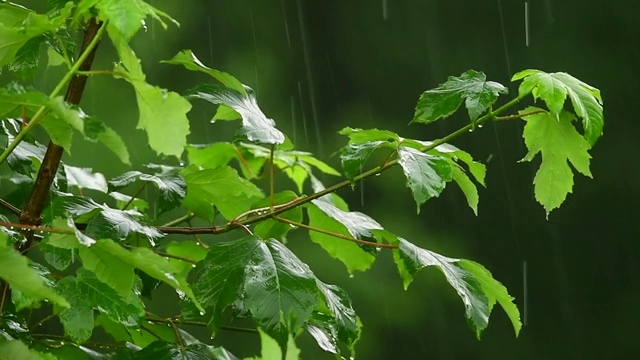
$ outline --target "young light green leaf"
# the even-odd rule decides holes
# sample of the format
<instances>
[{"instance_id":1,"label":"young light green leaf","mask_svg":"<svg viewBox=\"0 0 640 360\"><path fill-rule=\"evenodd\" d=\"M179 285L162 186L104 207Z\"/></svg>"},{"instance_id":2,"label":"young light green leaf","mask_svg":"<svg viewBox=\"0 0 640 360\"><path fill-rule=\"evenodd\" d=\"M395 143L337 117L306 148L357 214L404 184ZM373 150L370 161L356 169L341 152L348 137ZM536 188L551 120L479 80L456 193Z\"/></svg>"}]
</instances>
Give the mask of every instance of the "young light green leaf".
<instances>
[{"instance_id":1,"label":"young light green leaf","mask_svg":"<svg viewBox=\"0 0 640 360\"><path fill-rule=\"evenodd\" d=\"M301 351L296 347L293 335L289 335L286 346L286 353L283 355L281 347L276 340L260 329L258 329L261 341L261 358L256 357L244 359L247 360L267 360L271 359L286 360L299 360Z\"/></svg>"},{"instance_id":2,"label":"young light green leaf","mask_svg":"<svg viewBox=\"0 0 640 360\"><path fill-rule=\"evenodd\" d=\"M135 90L139 113L139 120L137 128L145 130L149 138L149 146L158 153L173 156L180 157L186 145L186 136L190 133L189 126L189 121L186 115L191 110L191 104L178 94L146 83L146 77L142 70L140 61L121 35L113 31L108 31L123 64L116 66L116 71L127 74L126 80L132 84ZM123 0L111 0L121 2Z\"/></svg>"},{"instance_id":3,"label":"young light green leaf","mask_svg":"<svg viewBox=\"0 0 640 360\"><path fill-rule=\"evenodd\" d=\"M522 161L531 161L539 151L542 156L542 162L534 179L536 200L543 205L548 216L551 211L561 205L572 190L573 184L573 172L568 162L572 164L577 171L586 176L592 177L589 167L591 157L588 152L590 145L577 131L572 123L574 119L573 115L563 110L557 119L552 113L539 113L522 117L526 122L523 135L528 152ZM524 114L542 110L534 107L529 107L519 113Z\"/></svg>"},{"instance_id":4,"label":"young light green leaf","mask_svg":"<svg viewBox=\"0 0 640 360\"><path fill-rule=\"evenodd\" d=\"M38 14L24 7L13 4L9 2L2 2L0 5L0 38L3 42L0 46L0 68L11 63L15 58L19 50L31 39L55 30L64 24L66 20L70 15L74 5L67 3L65 7L59 11L57 15L50 17L44 14Z\"/></svg>"},{"instance_id":5,"label":"young light green leaf","mask_svg":"<svg viewBox=\"0 0 640 360\"><path fill-rule=\"evenodd\" d=\"M117 192L110 192L109 195L116 200L116 208L122 208L126 205L129 204L128 208L143 213L149 208L148 202L142 199L138 198L134 198L131 196Z\"/></svg>"},{"instance_id":6,"label":"young light green leaf","mask_svg":"<svg viewBox=\"0 0 640 360\"><path fill-rule=\"evenodd\" d=\"M95 172L90 168L82 168L65 165L63 165L65 173L67 176L67 180L68 186L75 186L81 189L91 189L106 193L107 191L107 183L103 174Z\"/></svg>"},{"instance_id":7,"label":"young light green leaf","mask_svg":"<svg viewBox=\"0 0 640 360\"><path fill-rule=\"evenodd\" d=\"M36 73L40 61L40 47L46 38L43 36L39 36L30 39L18 50L12 63L8 67L9 70L23 79L32 78Z\"/></svg>"},{"instance_id":8,"label":"young light green leaf","mask_svg":"<svg viewBox=\"0 0 640 360\"><path fill-rule=\"evenodd\" d=\"M514 75L512 81L524 79L519 88L519 96L521 97L531 92L535 99L541 98L552 112L557 115L562 111L567 95L569 96L576 114L582 119L584 131L584 137L592 147L602 135L604 123L603 114L603 102L599 90L579 80L564 72L548 73L537 70L525 70Z\"/></svg>"},{"instance_id":9,"label":"young light green leaf","mask_svg":"<svg viewBox=\"0 0 640 360\"><path fill-rule=\"evenodd\" d=\"M513 302L514 298L509 295L507 289L501 283L494 279L491 273L482 265L472 261L463 259L458 262L459 265L475 277L481 285L484 292L487 297L489 306L489 313L496 302L497 301L507 314L511 322L515 332L515 336L518 336L522 326L520 319L520 314L518 308Z\"/></svg>"},{"instance_id":10,"label":"young light green leaf","mask_svg":"<svg viewBox=\"0 0 640 360\"><path fill-rule=\"evenodd\" d=\"M477 188L473 182L469 178L462 168L455 163L451 164L452 173L452 177L462 191L466 198L469 206L474 212L477 217L478 214L478 207L479 197L478 193Z\"/></svg>"},{"instance_id":11,"label":"young light green leaf","mask_svg":"<svg viewBox=\"0 0 640 360\"><path fill-rule=\"evenodd\" d=\"M47 299L60 306L67 308L71 305L61 296L55 293L51 288L46 285L44 281L33 268L29 266L29 259L16 251L11 244L7 244L7 234L0 231L0 265L0 277L14 289L21 291L24 295L28 296L36 300Z\"/></svg>"},{"instance_id":12,"label":"young light green leaf","mask_svg":"<svg viewBox=\"0 0 640 360\"><path fill-rule=\"evenodd\" d=\"M239 152L234 144L226 142L218 142L208 145L188 145L187 150L189 164L198 166L204 169L213 169L227 165L232 159L238 157Z\"/></svg>"},{"instance_id":13,"label":"young light green leaf","mask_svg":"<svg viewBox=\"0 0 640 360\"><path fill-rule=\"evenodd\" d=\"M373 236L370 230L383 228L377 222L366 215L358 212L349 212L336 207L327 200L323 199L319 199L306 206L309 219L309 225L314 228L318 228L338 234L351 237L358 238L364 237L369 239ZM347 268L349 273L356 271L364 271L368 269L375 260L375 256L371 252L367 251L357 244L353 242L337 238L334 236L314 231L309 231L309 235L312 241L317 243L333 257L343 262Z\"/></svg>"},{"instance_id":14,"label":"young light green leaf","mask_svg":"<svg viewBox=\"0 0 640 360\"><path fill-rule=\"evenodd\" d=\"M82 247L78 249L78 253L84 267L88 270L92 271L98 279L112 288L121 295L125 296L132 291L133 286L135 279L134 267L110 252L100 247L93 246L91 247Z\"/></svg>"},{"instance_id":15,"label":"young light green leaf","mask_svg":"<svg viewBox=\"0 0 640 360\"><path fill-rule=\"evenodd\" d=\"M237 172L232 167L226 166L214 169L209 169L199 170L196 166L191 166L181 171L187 185L187 192L182 205L202 218L212 221L214 216L213 206L216 206L220 212L226 219L230 220L245 211L250 209L251 204L263 197L262 191L252 183L240 177Z\"/></svg>"},{"instance_id":16,"label":"young light green leaf","mask_svg":"<svg viewBox=\"0 0 640 360\"><path fill-rule=\"evenodd\" d=\"M370 156L378 149L385 148L396 149L398 145L385 141L373 141L369 142L354 144L349 144L339 149L338 153L340 157L345 174L348 179L353 182L354 178L361 172L364 165Z\"/></svg>"},{"instance_id":17,"label":"young light green leaf","mask_svg":"<svg viewBox=\"0 0 640 360\"><path fill-rule=\"evenodd\" d=\"M470 70L465 72L459 77L449 77L446 83L440 84L437 88L425 91L421 96L417 104L414 117L412 121L427 124L449 116L457 110L464 100L471 121L473 122L495 102L500 94L508 93L507 88L498 83L490 81L486 81L486 75L481 72Z\"/></svg>"},{"instance_id":18,"label":"young light green leaf","mask_svg":"<svg viewBox=\"0 0 640 360\"><path fill-rule=\"evenodd\" d=\"M198 98L217 105L225 105L231 108L237 112L242 116L242 132L250 141L269 144L281 144L285 142L285 135L275 127L275 122L271 119L266 117L257 104L254 92L251 88L244 86L246 95L233 89L218 85L208 84L206 85L201 85L189 91L188 98Z\"/></svg>"},{"instance_id":19,"label":"young light green leaf","mask_svg":"<svg viewBox=\"0 0 640 360\"><path fill-rule=\"evenodd\" d=\"M72 218L62 219L64 218L54 218L51 224L51 228L68 231L66 232L52 232L45 236L45 243L49 245L64 249L76 249L83 246L88 247L94 244L95 240L79 231L76 227Z\"/></svg>"},{"instance_id":20,"label":"young light green leaf","mask_svg":"<svg viewBox=\"0 0 640 360\"><path fill-rule=\"evenodd\" d=\"M24 309L36 309L40 307L40 301L24 294L20 291L16 289L12 289L11 295L11 299L15 307L15 311L20 311ZM48 268L36 262L33 262L29 264L37 273L44 282L46 286L52 288L56 288L56 283L54 278Z\"/></svg>"},{"instance_id":21,"label":"young light green leaf","mask_svg":"<svg viewBox=\"0 0 640 360\"><path fill-rule=\"evenodd\" d=\"M203 260L207 254L207 249L195 241L184 241L182 242L171 242L166 247L166 252L171 255L178 256L182 258L180 259L170 258L169 260L177 270L178 268L182 277L187 278L190 271L194 269L193 263ZM192 262L183 260L181 260L186 258Z\"/></svg>"},{"instance_id":22,"label":"young light green leaf","mask_svg":"<svg viewBox=\"0 0 640 360\"><path fill-rule=\"evenodd\" d=\"M172 18L165 13L157 9L150 5L145 1L141 0L105 0L103 1L91 1L99 11L99 19L103 21L109 21L109 25L115 28L124 38L128 42L140 29L144 24L144 19L149 15L158 21L166 30L167 26L162 17L178 25L177 21Z\"/></svg>"},{"instance_id":23,"label":"young light green leaf","mask_svg":"<svg viewBox=\"0 0 640 360\"><path fill-rule=\"evenodd\" d=\"M491 309L487 296L478 280L457 263L461 260L446 257L431 251L420 248L401 238L398 238L399 249L394 250L394 258L406 289L412 281L415 274L420 269L431 266L435 266L445 275L446 279L458 294L461 298L465 307L466 316L470 324L475 331L478 337L488 324Z\"/></svg>"},{"instance_id":24,"label":"young light green leaf","mask_svg":"<svg viewBox=\"0 0 640 360\"><path fill-rule=\"evenodd\" d=\"M172 209L180 205L186 195L186 183L184 179L180 174L180 168L170 167L165 166L147 165L149 168L157 170L154 174L148 174L137 171L129 171L109 181L110 190L118 190L138 180L154 184L159 191L158 211L160 214Z\"/></svg>"},{"instance_id":25,"label":"young light green leaf","mask_svg":"<svg viewBox=\"0 0 640 360\"><path fill-rule=\"evenodd\" d=\"M90 116L84 119L84 135L87 140L100 142L104 145L117 156L119 160L125 164L130 165L130 159L127 147L126 146L120 135L111 128L107 126L100 120L94 117Z\"/></svg>"},{"instance_id":26,"label":"young light green leaf","mask_svg":"<svg viewBox=\"0 0 640 360\"><path fill-rule=\"evenodd\" d=\"M154 278L162 281L171 286L193 301L200 311L204 311L195 298L187 280L181 273L180 269L176 268L169 260L155 253L151 250L147 248L139 247L132 249L131 251L127 250L113 241L108 239L100 239L91 248L99 249L116 257L128 264L143 271Z\"/></svg>"},{"instance_id":27,"label":"young light green leaf","mask_svg":"<svg viewBox=\"0 0 640 360\"><path fill-rule=\"evenodd\" d=\"M3 341L0 341L0 359L7 360L56 360L56 357L49 353L41 353L33 349L30 349L26 344L19 340L10 340L4 341L4 338Z\"/></svg>"},{"instance_id":28,"label":"young light green leaf","mask_svg":"<svg viewBox=\"0 0 640 360\"><path fill-rule=\"evenodd\" d=\"M247 95L243 84L233 76L225 72L224 72L210 68L203 64L195 55L191 50L184 50L176 54L172 59L161 62L177 65L182 65L187 69L193 71L199 71L208 74L217 80L225 86L236 91L245 96ZM225 118L224 115L220 120Z\"/></svg>"},{"instance_id":29,"label":"young light green leaf","mask_svg":"<svg viewBox=\"0 0 640 360\"><path fill-rule=\"evenodd\" d=\"M381 141L396 143L400 141L400 138L397 134L387 130L371 129L364 129L346 127L339 131L339 134L349 136L349 144L360 144Z\"/></svg>"},{"instance_id":30,"label":"young light green leaf","mask_svg":"<svg viewBox=\"0 0 640 360\"><path fill-rule=\"evenodd\" d=\"M73 258L72 250L55 247L46 243L47 242L42 242L39 247L40 252L42 253L46 262L52 266L56 269L60 271L66 270L71 263Z\"/></svg>"},{"instance_id":31,"label":"young light green leaf","mask_svg":"<svg viewBox=\"0 0 640 360\"><path fill-rule=\"evenodd\" d=\"M429 199L433 197L438 197L445 187L447 182L452 180L452 173L451 164L443 157L423 153L411 147L401 146L398 151L398 160L403 169L407 181L407 185L412 191L413 197L417 204L417 212L420 213L420 206Z\"/></svg>"}]
</instances>

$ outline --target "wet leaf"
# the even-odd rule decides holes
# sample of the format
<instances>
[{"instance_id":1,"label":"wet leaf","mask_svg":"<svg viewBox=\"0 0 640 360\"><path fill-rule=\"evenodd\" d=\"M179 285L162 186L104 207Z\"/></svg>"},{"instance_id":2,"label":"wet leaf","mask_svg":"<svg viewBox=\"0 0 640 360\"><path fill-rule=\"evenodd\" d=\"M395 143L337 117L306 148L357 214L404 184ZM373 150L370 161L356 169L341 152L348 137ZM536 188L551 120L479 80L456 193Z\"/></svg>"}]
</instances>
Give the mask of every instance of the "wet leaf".
<instances>
[{"instance_id":1,"label":"wet leaf","mask_svg":"<svg viewBox=\"0 0 640 360\"><path fill-rule=\"evenodd\" d=\"M259 329L261 344L261 357L255 357L245 359L247 360L266 360L273 359L296 360L300 359L300 350L296 346L293 336L289 335L286 345L286 352L283 354L281 347L276 340L260 329Z\"/></svg>"},{"instance_id":2,"label":"wet leaf","mask_svg":"<svg viewBox=\"0 0 640 360\"><path fill-rule=\"evenodd\" d=\"M158 360L162 359L183 360L203 360L207 359L218 360L237 360L236 357L221 347L215 347L204 344L191 344L184 347L174 342L160 341L156 341L135 354L133 357L134 360Z\"/></svg>"},{"instance_id":3,"label":"wet leaf","mask_svg":"<svg viewBox=\"0 0 640 360\"><path fill-rule=\"evenodd\" d=\"M592 147L602 135L604 123L603 116L603 102L599 90L563 72L547 73L537 70L526 70L516 74L512 77L512 81L524 79L519 88L519 94L521 97L531 92L535 99L542 99L554 115L558 116L562 111L567 96L569 96L576 114L581 118L584 130L584 137Z\"/></svg>"},{"instance_id":4,"label":"wet leaf","mask_svg":"<svg viewBox=\"0 0 640 360\"><path fill-rule=\"evenodd\" d=\"M454 289L458 294L462 300L465 307L466 316L470 325L479 337L482 331L487 327L491 308L489 305L489 301L478 279L458 264L461 260L446 257L431 251L420 248L401 238L398 238L399 249L393 250L393 256L403 281L406 290L412 281L416 272L426 267L433 266L437 268L444 274L447 281Z\"/></svg>"},{"instance_id":5,"label":"wet leaf","mask_svg":"<svg viewBox=\"0 0 640 360\"><path fill-rule=\"evenodd\" d=\"M50 288L33 268L29 266L30 260L16 251L11 244L7 243L7 236L4 232L0 232L0 265L0 277L14 289L21 291L25 295L37 300L42 300L47 299L62 307L69 307L69 303L62 297L57 294Z\"/></svg>"},{"instance_id":6,"label":"wet leaf","mask_svg":"<svg viewBox=\"0 0 640 360\"><path fill-rule=\"evenodd\" d=\"M190 145L187 147L188 159L190 164L202 167L204 169L213 169L227 165L232 159L237 158L238 153L234 144L223 142L216 142L216 143L204 146Z\"/></svg>"},{"instance_id":7,"label":"wet leaf","mask_svg":"<svg viewBox=\"0 0 640 360\"><path fill-rule=\"evenodd\" d=\"M150 16L156 20L166 29L167 26L163 18L178 25L178 22L165 13L155 8L143 0L105 0L103 1L93 1L93 3L99 11L99 19L103 21L110 21L109 25L115 28L124 38L128 42L140 29L143 26L145 17Z\"/></svg>"},{"instance_id":8,"label":"wet leaf","mask_svg":"<svg viewBox=\"0 0 640 360\"><path fill-rule=\"evenodd\" d=\"M281 144L285 142L285 138L284 134L275 128L275 122L271 119L266 117L257 104L254 92L251 88L244 86L246 94L230 88L218 85L210 84L200 85L189 91L188 98L198 98L217 105L221 104L230 107L242 116L242 133L247 137L249 141L268 144Z\"/></svg>"},{"instance_id":9,"label":"wet leaf","mask_svg":"<svg viewBox=\"0 0 640 360\"><path fill-rule=\"evenodd\" d=\"M262 191L252 183L240 177L234 169L228 166L212 169L199 170L196 166L191 166L181 171L187 185L187 193L183 202L183 206L202 218L213 221L214 215L213 206L215 206L226 219L230 220L245 211L250 209L251 204L263 197Z\"/></svg>"},{"instance_id":10,"label":"wet leaf","mask_svg":"<svg viewBox=\"0 0 640 360\"><path fill-rule=\"evenodd\" d=\"M177 65L182 65L187 69L193 71L197 71L205 73L211 76L228 88L232 89L243 95L247 95L243 84L233 76L225 72L209 68L200 61L191 50L184 50L176 54L172 59L161 62ZM232 120L227 116L221 116L219 119ZM226 109L231 109L227 107L220 107Z\"/></svg>"},{"instance_id":11,"label":"wet leaf","mask_svg":"<svg viewBox=\"0 0 640 360\"><path fill-rule=\"evenodd\" d=\"M577 131L572 123L574 116L564 110L558 117L550 113L540 113L522 117L526 122L523 135L528 151L522 161L531 161L539 151L542 157L542 162L534 179L536 200L543 205L548 216L551 211L561 205L572 190L573 184L573 171L569 165L569 161L577 171L586 176L592 177L589 167L591 157L588 152L590 145ZM523 114L542 110L534 107L530 107L520 112Z\"/></svg>"},{"instance_id":12,"label":"wet leaf","mask_svg":"<svg viewBox=\"0 0 640 360\"><path fill-rule=\"evenodd\" d=\"M332 337L338 339L343 343L347 345L353 355L355 353L354 346L360 337L362 325L352 306L351 301L346 291L334 285L330 285L317 280L318 287L324 298L325 304L329 311L320 310L325 316L323 323L330 326ZM313 317L318 319L318 316Z\"/></svg>"},{"instance_id":13,"label":"wet leaf","mask_svg":"<svg viewBox=\"0 0 640 360\"><path fill-rule=\"evenodd\" d=\"M428 124L441 118L445 118L453 114L460 106L464 100L470 119L473 122L488 109L497 99L500 94L507 93L507 88L497 82L487 81L484 73L472 70L468 70L459 77L449 77L446 83L440 84L437 88L425 91L421 96L417 104L415 114L412 122L416 122Z\"/></svg>"},{"instance_id":14,"label":"wet leaf","mask_svg":"<svg viewBox=\"0 0 640 360\"><path fill-rule=\"evenodd\" d=\"M177 168L162 166L152 166L151 169L159 170L154 174L148 174L137 171L129 171L109 181L110 190L118 190L137 181L147 182L153 184L159 191L159 196L158 211L160 214L179 206L186 195L186 183L180 172L181 168Z\"/></svg>"},{"instance_id":15,"label":"wet leaf","mask_svg":"<svg viewBox=\"0 0 640 360\"><path fill-rule=\"evenodd\" d=\"M67 176L68 186L75 186L81 189L91 189L106 193L107 191L107 183L103 174L95 172L90 168L82 168L64 165L64 169Z\"/></svg>"},{"instance_id":16,"label":"wet leaf","mask_svg":"<svg viewBox=\"0 0 640 360\"><path fill-rule=\"evenodd\" d=\"M438 197L445 187L447 182L452 180L452 175L451 164L443 157L423 153L413 148L409 147L401 146L398 151L399 161L407 180L407 185L412 191L414 199L417 204L417 208L418 214L422 204L432 197Z\"/></svg>"},{"instance_id":17,"label":"wet leaf","mask_svg":"<svg viewBox=\"0 0 640 360\"><path fill-rule=\"evenodd\" d=\"M515 332L515 336L518 336L522 326L520 319L520 314L518 308L513 302L515 299L509 295L507 289L501 283L494 279L491 273L484 267L480 264L466 259L463 259L457 264L473 275L480 284L488 300L489 313L497 301L507 314L511 322Z\"/></svg>"},{"instance_id":18,"label":"wet leaf","mask_svg":"<svg viewBox=\"0 0 640 360\"><path fill-rule=\"evenodd\" d=\"M372 238L373 236L370 230L383 228L377 222L366 215L358 212L350 212L337 207L326 199L325 198L312 201L312 204L306 205L309 222L310 227L318 228L338 234L358 238ZM330 235L314 231L309 231L309 235L312 241L318 244L333 257L343 262L347 268L349 273L356 271L364 271L368 269L375 260L375 256L370 252L363 249L359 244Z\"/></svg>"},{"instance_id":19,"label":"wet leaf","mask_svg":"<svg viewBox=\"0 0 640 360\"><path fill-rule=\"evenodd\" d=\"M191 104L177 93L148 84L139 60L123 38L119 35L109 30L110 36L119 54L122 64L116 66L116 71L127 74L125 79L134 87L139 111L139 121L136 129L142 129L147 132L150 147L159 154L180 157L186 145L186 138L189 133L189 121L186 115L191 110ZM111 0L121 2L127 2L120 0Z\"/></svg>"}]
</instances>

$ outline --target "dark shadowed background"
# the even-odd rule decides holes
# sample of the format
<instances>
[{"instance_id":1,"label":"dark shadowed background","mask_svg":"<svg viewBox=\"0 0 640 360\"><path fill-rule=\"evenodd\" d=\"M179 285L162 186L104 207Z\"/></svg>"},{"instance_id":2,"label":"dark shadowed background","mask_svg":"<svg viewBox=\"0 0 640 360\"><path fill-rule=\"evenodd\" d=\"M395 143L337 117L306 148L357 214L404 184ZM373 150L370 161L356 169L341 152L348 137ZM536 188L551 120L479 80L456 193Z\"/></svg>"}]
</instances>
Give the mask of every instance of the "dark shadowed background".
<instances>
[{"instance_id":1,"label":"dark shadowed background","mask_svg":"<svg viewBox=\"0 0 640 360\"><path fill-rule=\"evenodd\" d=\"M302 232L291 237L289 245L325 281L346 288L365 327L356 351L361 359L582 359L627 358L637 351L637 325L640 320L639 226L636 204L640 199L640 148L637 112L640 53L640 3L633 1L557 0L529 0L526 20L524 0L319 1L289 0L149 1L174 16L182 25L165 31L154 21L131 44L142 60L149 82L181 92L208 78L157 61L189 48L208 66L231 73L256 90L260 106L296 144L339 168L339 159L330 156L347 141L336 132L345 126L390 129L405 137L432 140L463 126L467 120L464 112L430 126L408 125L420 93L470 68L485 72L489 79L507 85L514 95L518 87L508 82L513 73L528 68L566 72L600 89L605 101L605 135L591 151L593 180L576 175L573 195L546 220L542 207L534 201L532 181L538 163L517 163L526 153L521 136L522 123L517 121L489 125L453 142L488 165L487 189L480 189L479 216L474 216L460 191L452 184L440 198L428 201L419 214L398 168L341 193L354 210L366 212L391 231L423 247L451 257L471 258L485 265L513 294L526 323L517 340L503 311L497 306L481 342L466 325L462 303L437 270L423 270L405 293L389 253L383 253L370 271L349 277L344 266L329 257ZM132 89L124 81L96 77L91 79L81 107L111 124L126 139L136 169L146 163L162 161L147 147L144 133L135 129L137 113ZM209 124L215 108L198 102L191 112L191 144L230 139L236 124ZM112 177L127 169L99 145L78 142L67 164L88 167ZM255 354L260 343L256 335L220 332L214 341L240 356ZM305 336L300 340L304 359L332 359ZM94 69L110 69L115 56L110 43L102 43ZM55 74L42 74L35 84L51 84ZM176 302L175 296L166 291L166 312ZM324 177L326 185L340 180ZM286 180L278 186L292 186Z\"/></svg>"}]
</instances>

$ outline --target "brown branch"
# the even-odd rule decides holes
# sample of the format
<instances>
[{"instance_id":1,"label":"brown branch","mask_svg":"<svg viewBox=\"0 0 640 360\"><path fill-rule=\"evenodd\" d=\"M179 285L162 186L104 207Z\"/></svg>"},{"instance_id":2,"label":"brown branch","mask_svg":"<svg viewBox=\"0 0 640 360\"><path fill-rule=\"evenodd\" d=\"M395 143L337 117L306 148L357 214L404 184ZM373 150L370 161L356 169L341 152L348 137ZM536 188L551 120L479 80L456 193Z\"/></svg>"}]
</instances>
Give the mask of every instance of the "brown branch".
<instances>
[{"instance_id":1,"label":"brown branch","mask_svg":"<svg viewBox=\"0 0 640 360\"><path fill-rule=\"evenodd\" d=\"M41 165L30 196L24 209L20 215L20 224L38 225L42 221L40 217L51 187L59 166L63 152L63 148L50 141ZM75 105L79 104L86 85L87 77L82 75L76 75L71 80L68 86L64 101ZM97 35L100 25L95 19L91 19L85 32L85 35L80 50L80 54L84 53ZM89 71L94 58L97 46L93 48L79 68L80 71ZM26 233L27 241L23 244L18 244L19 248L24 248L29 247L32 237L30 233Z\"/></svg>"},{"instance_id":2,"label":"brown branch","mask_svg":"<svg viewBox=\"0 0 640 360\"><path fill-rule=\"evenodd\" d=\"M285 218L279 217L275 217L275 220L281 222L300 227L304 228L308 230L317 232L332 236L338 238L345 240L350 241L369 246L380 248L397 249L399 245L372 242L359 239L351 237L319 228L312 227L303 223L296 222Z\"/></svg>"}]
</instances>

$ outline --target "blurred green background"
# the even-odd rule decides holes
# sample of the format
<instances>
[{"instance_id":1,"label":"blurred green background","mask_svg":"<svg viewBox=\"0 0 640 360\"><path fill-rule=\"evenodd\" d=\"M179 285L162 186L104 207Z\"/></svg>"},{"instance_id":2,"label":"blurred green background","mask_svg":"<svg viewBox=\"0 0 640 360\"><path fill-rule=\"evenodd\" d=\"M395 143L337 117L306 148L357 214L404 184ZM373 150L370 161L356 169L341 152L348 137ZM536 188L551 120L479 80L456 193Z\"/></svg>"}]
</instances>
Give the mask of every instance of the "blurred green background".
<instances>
[{"instance_id":1,"label":"blurred green background","mask_svg":"<svg viewBox=\"0 0 640 360\"><path fill-rule=\"evenodd\" d=\"M636 350L640 292L638 259L640 226L637 222L640 178L637 105L640 56L640 3L631 1L547 0L528 1L528 16L525 20L525 0L320 1L284 0L148 1L173 16L182 24L166 31L157 23L149 21L147 31L137 35L132 44L143 63L149 82L180 92L209 78L158 61L190 48L208 66L231 73L256 90L260 106L296 144L339 168L338 158L330 156L347 141L335 132L346 126L390 129L406 137L431 140L453 131L468 121L464 112L430 126L407 125L420 93L470 68L485 72L489 79L508 85L513 95L518 89L508 81L515 72L529 68L567 72L601 90L605 101L605 135L591 152L594 181L577 175L573 195L546 220L542 207L534 201L532 181L538 163L517 163L526 153L521 136L522 123L516 121L487 126L453 142L488 165L487 189L480 189L479 217L473 215L460 191L452 184L440 198L428 201L419 214L398 168L341 194L353 209L366 212L391 231L423 247L454 257L470 258L484 264L513 294L526 324L517 340L503 311L497 307L480 342L465 323L463 304L436 269L422 271L406 293L388 252L383 253L370 271L350 277L341 263L331 259L301 231L290 237L289 245L324 281L346 288L365 327L356 352L361 359L457 359L471 357L485 359L578 359L629 358ZM82 109L103 119L124 136L136 169L149 162L179 163L176 159L160 159L147 147L144 133L135 129L137 113L132 90L124 81L103 77L90 78ZM193 104L190 143L205 143L231 139L236 123L209 124L215 108L204 103ZM112 177L128 169L100 145L78 141L66 164L91 167ZM220 332L214 341L240 356L256 354L259 341L256 335ZM94 69L110 69L115 58L111 44L101 43ZM329 359L306 334L300 341L304 359ZM55 71L39 75L34 85L50 88L58 75ZM161 292L156 296L166 296L165 313L177 302L174 294ZM293 187L284 179L278 187ZM339 180L323 177L327 185Z\"/></svg>"}]
</instances>

